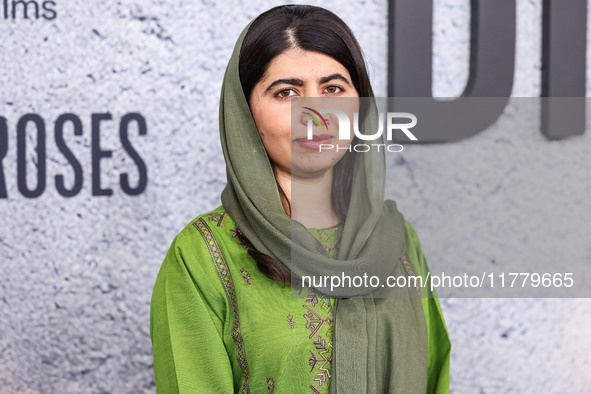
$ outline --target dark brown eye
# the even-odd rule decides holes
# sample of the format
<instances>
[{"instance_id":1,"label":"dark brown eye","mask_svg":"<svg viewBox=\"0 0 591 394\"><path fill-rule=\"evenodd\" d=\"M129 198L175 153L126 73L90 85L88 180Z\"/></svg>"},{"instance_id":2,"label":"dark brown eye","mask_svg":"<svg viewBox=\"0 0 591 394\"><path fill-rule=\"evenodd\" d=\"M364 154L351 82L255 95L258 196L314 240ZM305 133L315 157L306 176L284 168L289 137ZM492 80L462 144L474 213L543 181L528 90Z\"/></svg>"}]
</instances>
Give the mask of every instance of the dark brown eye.
<instances>
[{"instance_id":1,"label":"dark brown eye","mask_svg":"<svg viewBox=\"0 0 591 394\"><path fill-rule=\"evenodd\" d=\"M325 89L327 92L328 93L333 94L338 93L343 90L340 87L336 86L330 86Z\"/></svg>"},{"instance_id":2,"label":"dark brown eye","mask_svg":"<svg viewBox=\"0 0 591 394\"><path fill-rule=\"evenodd\" d=\"M288 98L296 94L292 91L294 90L290 89L286 89L278 92L276 96L283 99L284 98ZM290 93L294 93L295 94L292 94Z\"/></svg>"}]
</instances>

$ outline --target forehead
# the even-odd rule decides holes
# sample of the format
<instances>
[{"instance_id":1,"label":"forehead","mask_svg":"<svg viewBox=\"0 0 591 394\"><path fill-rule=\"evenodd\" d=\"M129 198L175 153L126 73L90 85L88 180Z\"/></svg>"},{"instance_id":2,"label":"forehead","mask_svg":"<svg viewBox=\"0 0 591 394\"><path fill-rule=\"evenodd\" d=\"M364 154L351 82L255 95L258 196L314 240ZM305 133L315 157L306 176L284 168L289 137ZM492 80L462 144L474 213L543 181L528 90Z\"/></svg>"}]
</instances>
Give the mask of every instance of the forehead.
<instances>
[{"instance_id":1,"label":"forehead","mask_svg":"<svg viewBox=\"0 0 591 394\"><path fill-rule=\"evenodd\" d=\"M285 77L298 78L303 80L310 79L315 79L319 77L339 72L345 77L350 78L348 71L342 64L330 56L318 51L306 51L299 49L290 49L278 55L270 62L264 77L261 81L262 82L281 77Z\"/></svg>"}]
</instances>

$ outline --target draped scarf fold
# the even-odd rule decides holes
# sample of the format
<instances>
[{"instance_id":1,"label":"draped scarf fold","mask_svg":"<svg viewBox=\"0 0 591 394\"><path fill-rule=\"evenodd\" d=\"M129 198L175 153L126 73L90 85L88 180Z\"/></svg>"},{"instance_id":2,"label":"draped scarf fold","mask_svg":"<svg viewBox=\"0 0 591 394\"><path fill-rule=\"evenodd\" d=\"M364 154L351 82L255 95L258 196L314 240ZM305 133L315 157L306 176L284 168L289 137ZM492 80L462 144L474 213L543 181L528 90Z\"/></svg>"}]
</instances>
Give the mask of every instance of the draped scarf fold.
<instances>
[{"instance_id":1,"label":"draped scarf fold","mask_svg":"<svg viewBox=\"0 0 591 394\"><path fill-rule=\"evenodd\" d=\"M235 46L225 73L221 94L219 119L221 144L226 164L227 184L221 195L222 204L240 229L257 250L274 258L295 277L306 275L376 275L383 284L387 276L406 275L399 258L405 253L405 220L392 200L384 201L385 175L385 153L361 154L356 161L353 177L350 207L344 226L337 259L332 259L317 239L300 223L291 219L283 208L271 165L259 135L242 88L239 76L239 53L250 23L242 32ZM420 299L410 291L415 288L410 287L402 289L388 289L383 293L372 292L372 288L316 289L329 296L335 297L333 363L331 391L337 393L403 393L425 392L427 371L427 333ZM309 262L305 265L291 266L292 259Z\"/></svg>"}]
</instances>

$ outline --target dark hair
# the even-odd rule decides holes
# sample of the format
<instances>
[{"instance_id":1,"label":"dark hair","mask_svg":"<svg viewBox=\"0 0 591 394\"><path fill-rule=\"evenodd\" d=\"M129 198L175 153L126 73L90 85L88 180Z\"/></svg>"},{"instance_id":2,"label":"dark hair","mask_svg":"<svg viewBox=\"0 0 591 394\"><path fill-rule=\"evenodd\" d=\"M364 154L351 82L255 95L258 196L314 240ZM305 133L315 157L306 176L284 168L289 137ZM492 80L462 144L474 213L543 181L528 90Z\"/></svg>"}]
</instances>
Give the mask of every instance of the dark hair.
<instances>
[{"instance_id":1,"label":"dark hair","mask_svg":"<svg viewBox=\"0 0 591 394\"><path fill-rule=\"evenodd\" d=\"M243 41L239 58L239 75L245 97L249 102L254 86L263 78L272 59L289 49L296 48L321 52L332 57L346 68L360 97L369 97L373 96L369 79L361 48L351 31L343 21L333 13L323 8L307 5L286 5L273 8L262 14L253 21ZM356 154L348 151L334 167L331 200L333 208L342 223L344 223L348 210L351 195L351 186ZM269 278L285 281L290 281L290 273L284 269L271 257L258 251L243 234L239 233L239 237L251 256L256 260L259 270ZM278 183L277 184L282 203L287 214L291 217L291 207L286 195Z\"/></svg>"}]
</instances>

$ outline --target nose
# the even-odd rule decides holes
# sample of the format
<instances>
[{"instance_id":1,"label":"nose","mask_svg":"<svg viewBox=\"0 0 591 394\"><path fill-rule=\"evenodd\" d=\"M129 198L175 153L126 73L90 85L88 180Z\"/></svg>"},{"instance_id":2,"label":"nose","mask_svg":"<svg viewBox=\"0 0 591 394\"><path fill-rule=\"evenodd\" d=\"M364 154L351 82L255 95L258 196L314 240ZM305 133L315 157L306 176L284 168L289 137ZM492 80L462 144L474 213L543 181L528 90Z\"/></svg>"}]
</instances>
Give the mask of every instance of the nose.
<instances>
[{"instance_id":1,"label":"nose","mask_svg":"<svg viewBox=\"0 0 591 394\"><path fill-rule=\"evenodd\" d=\"M318 110L312 107L306 106L301 108L299 118L300 124L301 124L307 127L310 122L312 123L312 127L316 129L320 129L326 131L328 130L328 126L330 122L329 118L325 116Z\"/></svg>"}]
</instances>

